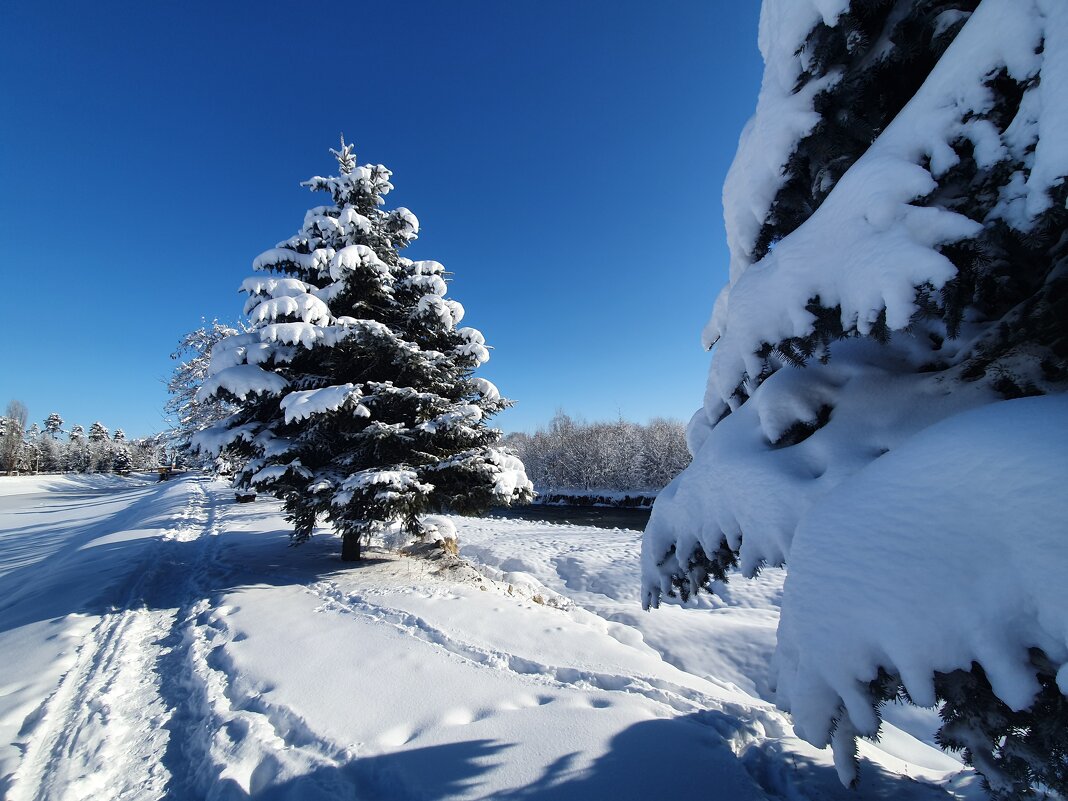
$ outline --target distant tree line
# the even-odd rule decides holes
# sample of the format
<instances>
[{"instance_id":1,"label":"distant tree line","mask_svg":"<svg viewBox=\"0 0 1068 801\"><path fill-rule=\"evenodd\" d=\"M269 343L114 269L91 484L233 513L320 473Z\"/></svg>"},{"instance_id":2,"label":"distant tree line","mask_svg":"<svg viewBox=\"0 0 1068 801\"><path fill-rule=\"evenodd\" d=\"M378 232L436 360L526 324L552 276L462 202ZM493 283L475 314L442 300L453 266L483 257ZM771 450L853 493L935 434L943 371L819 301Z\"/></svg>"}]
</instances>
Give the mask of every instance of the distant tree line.
<instances>
[{"instance_id":1,"label":"distant tree line","mask_svg":"<svg viewBox=\"0 0 1068 801\"><path fill-rule=\"evenodd\" d=\"M517 452L537 490L542 493L559 490L659 491L690 463L691 458L686 445L684 424L674 420L657 418L644 425L623 420L589 423L577 421L562 411L555 415L546 428L540 428L533 433L512 433L504 441Z\"/></svg>"},{"instance_id":2,"label":"distant tree line","mask_svg":"<svg viewBox=\"0 0 1068 801\"><path fill-rule=\"evenodd\" d=\"M20 401L11 401L0 421L0 473L64 472L93 473L115 472L119 473L154 468L166 458L162 437L158 435L129 440L120 427L111 432L100 422L94 422L88 429L76 424L67 429L61 416L53 412L45 418L42 425L34 423L27 426L28 416L26 408Z\"/></svg>"}]
</instances>

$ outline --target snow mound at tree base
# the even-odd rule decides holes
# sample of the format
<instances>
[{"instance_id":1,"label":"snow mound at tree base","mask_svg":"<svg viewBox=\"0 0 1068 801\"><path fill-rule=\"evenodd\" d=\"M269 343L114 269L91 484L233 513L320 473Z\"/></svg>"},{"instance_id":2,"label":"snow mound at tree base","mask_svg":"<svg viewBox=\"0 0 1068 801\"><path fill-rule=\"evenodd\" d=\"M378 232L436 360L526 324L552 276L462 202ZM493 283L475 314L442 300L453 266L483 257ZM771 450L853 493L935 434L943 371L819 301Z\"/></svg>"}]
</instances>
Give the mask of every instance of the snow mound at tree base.
<instances>
[{"instance_id":1,"label":"snow mound at tree base","mask_svg":"<svg viewBox=\"0 0 1068 801\"><path fill-rule=\"evenodd\" d=\"M790 553L790 572L784 593L775 670L779 703L792 712L798 734L819 747L829 743L836 718L838 732L876 736L880 723L869 685L881 669L899 678L914 703L931 707L936 703L934 675L981 666L995 695L1014 711L1029 708L1040 688L1028 649L1041 649L1055 668L1060 692L1068 696L1068 495L1068 397L1049 396L1000 402L955 415L913 436L897 449L877 459L814 503L798 525ZM851 781L853 737L834 737L842 779Z\"/></svg>"}]
</instances>

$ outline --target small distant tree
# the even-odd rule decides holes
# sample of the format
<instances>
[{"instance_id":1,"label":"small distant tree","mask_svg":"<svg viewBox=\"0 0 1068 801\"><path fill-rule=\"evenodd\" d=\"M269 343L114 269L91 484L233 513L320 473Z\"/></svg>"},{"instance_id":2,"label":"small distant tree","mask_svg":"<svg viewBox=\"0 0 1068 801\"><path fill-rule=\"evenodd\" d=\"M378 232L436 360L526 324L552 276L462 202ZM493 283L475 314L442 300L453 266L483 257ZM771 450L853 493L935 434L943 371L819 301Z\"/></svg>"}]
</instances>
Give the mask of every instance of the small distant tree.
<instances>
[{"instance_id":1,"label":"small distant tree","mask_svg":"<svg viewBox=\"0 0 1068 801\"><path fill-rule=\"evenodd\" d=\"M44 429L53 440L57 439L62 432L62 427L64 423L63 418L57 413L53 412L44 420Z\"/></svg>"},{"instance_id":2,"label":"small distant tree","mask_svg":"<svg viewBox=\"0 0 1068 801\"><path fill-rule=\"evenodd\" d=\"M133 464L133 469L138 470L153 469L164 463L164 449L165 435L157 434L148 437L138 438L131 443L129 449Z\"/></svg>"},{"instance_id":3,"label":"small distant tree","mask_svg":"<svg viewBox=\"0 0 1068 801\"><path fill-rule=\"evenodd\" d=\"M6 472L13 472L17 469L20 452L23 446L24 435L28 413L26 406L18 400L12 400L7 406L3 420L0 424L0 469Z\"/></svg>"},{"instance_id":4,"label":"small distant tree","mask_svg":"<svg viewBox=\"0 0 1068 801\"><path fill-rule=\"evenodd\" d=\"M237 405L235 413L193 440L211 453L224 447L245 465L235 476L238 486L267 490L282 500L296 543L307 539L321 516L342 534L342 559L359 559L361 542L395 525L416 538L424 533L419 517L428 511L479 512L488 506L530 499L533 490L518 459L498 444L501 432L486 425L488 418L509 406L491 383L472 374L490 356L483 336L473 328L457 328L464 307L446 297L445 269L439 262L403 259L399 252L418 235L418 221L408 209L381 210L392 174L382 165L357 166L351 145L341 144L338 177L314 177L304 185L329 194L334 203L311 209L297 235L259 256L253 265L261 274L244 282L251 332L226 338L212 349L211 374L196 397L200 403L214 397Z\"/></svg>"},{"instance_id":5,"label":"small distant tree","mask_svg":"<svg viewBox=\"0 0 1068 801\"><path fill-rule=\"evenodd\" d=\"M88 468L90 472L111 472L114 454L109 431L99 420L91 425L88 433L89 447L89 464Z\"/></svg>"},{"instance_id":6,"label":"small distant tree","mask_svg":"<svg viewBox=\"0 0 1068 801\"><path fill-rule=\"evenodd\" d=\"M112 463L112 468L114 472L124 475L128 474L133 468L133 461L129 450L123 442L121 447L117 447L114 452Z\"/></svg>"},{"instance_id":7,"label":"small distant tree","mask_svg":"<svg viewBox=\"0 0 1068 801\"><path fill-rule=\"evenodd\" d=\"M90 464L90 456L88 443L85 436L84 427L76 424L70 428L68 442L64 458L64 469L73 472L88 472Z\"/></svg>"},{"instance_id":8,"label":"small distant tree","mask_svg":"<svg viewBox=\"0 0 1068 801\"><path fill-rule=\"evenodd\" d=\"M193 452L190 446L193 436L229 417L237 409L233 403L220 395L198 398L197 394L207 378L212 348L223 340L246 331L245 327L233 326L212 320L183 336L170 358L178 362L168 382L169 398L164 408L171 425L166 435L170 445L186 458L205 466L211 458Z\"/></svg>"},{"instance_id":9,"label":"small distant tree","mask_svg":"<svg viewBox=\"0 0 1068 801\"><path fill-rule=\"evenodd\" d=\"M57 413L53 412L44 419L44 429L41 439L41 464L40 469L44 471L60 471L64 469L64 449L58 440L63 431L64 419Z\"/></svg>"},{"instance_id":10,"label":"small distant tree","mask_svg":"<svg viewBox=\"0 0 1068 801\"><path fill-rule=\"evenodd\" d=\"M19 468L38 472L42 469L42 459L44 455L44 443L42 433L39 424L33 423L27 430L25 435L24 448L25 453L24 458L25 468Z\"/></svg>"}]
</instances>

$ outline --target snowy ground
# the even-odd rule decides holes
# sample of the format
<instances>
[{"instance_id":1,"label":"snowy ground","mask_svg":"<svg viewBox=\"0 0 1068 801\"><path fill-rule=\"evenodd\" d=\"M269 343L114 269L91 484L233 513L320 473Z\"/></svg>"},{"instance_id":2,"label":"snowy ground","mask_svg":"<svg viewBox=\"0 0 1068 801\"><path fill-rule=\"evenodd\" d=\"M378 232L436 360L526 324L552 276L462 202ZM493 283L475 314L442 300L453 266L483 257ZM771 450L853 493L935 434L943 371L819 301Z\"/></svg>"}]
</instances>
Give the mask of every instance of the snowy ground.
<instances>
[{"instance_id":1,"label":"snowy ground","mask_svg":"<svg viewBox=\"0 0 1068 801\"><path fill-rule=\"evenodd\" d=\"M357 568L341 565L337 540L324 535L297 549L288 548L285 523L271 500L237 506L225 486L191 476L160 485L133 479L54 477L0 479L0 793L6 799L476 799L830 799L978 797L977 784L956 762L922 741L933 726L930 713L896 710L879 746L865 744L860 791L842 789L828 757L793 737L788 721L767 702L767 661L772 650L783 574L769 570L759 581L732 583L725 603L642 613L638 602L639 533L485 518L457 521L463 554L475 567L376 552Z\"/></svg>"}]
</instances>

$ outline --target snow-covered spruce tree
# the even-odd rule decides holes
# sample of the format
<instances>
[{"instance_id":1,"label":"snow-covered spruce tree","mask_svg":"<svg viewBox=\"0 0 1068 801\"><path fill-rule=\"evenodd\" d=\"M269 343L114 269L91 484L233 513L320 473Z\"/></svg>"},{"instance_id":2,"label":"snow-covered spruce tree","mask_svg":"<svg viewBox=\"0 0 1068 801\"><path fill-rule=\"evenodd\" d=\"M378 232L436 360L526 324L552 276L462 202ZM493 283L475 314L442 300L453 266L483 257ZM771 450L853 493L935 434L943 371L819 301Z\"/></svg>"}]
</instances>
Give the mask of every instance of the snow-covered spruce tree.
<instances>
[{"instance_id":1,"label":"snow-covered spruce tree","mask_svg":"<svg viewBox=\"0 0 1068 801\"><path fill-rule=\"evenodd\" d=\"M113 432L111 445L112 455L112 461L111 468L113 472L119 473L124 475L129 473L133 468L133 460L129 442L123 429L118 428Z\"/></svg>"},{"instance_id":2,"label":"snow-covered spruce tree","mask_svg":"<svg viewBox=\"0 0 1068 801\"><path fill-rule=\"evenodd\" d=\"M46 432L53 440L58 439L60 433L62 433L64 421L62 417L57 413L53 412L48 415L44 422Z\"/></svg>"},{"instance_id":3,"label":"snow-covered spruce tree","mask_svg":"<svg viewBox=\"0 0 1068 801\"><path fill-rule=\"evenodd\" d=\"M68 440L64 449L62 460L64 471L82 473L89 471L91 459L89 446L85 438L84 428L80 425L73 425L69 431Z\"/></svg>"},{"instance_id":4,"label":"snow-covered spruce tree","mask_svg":"<svg viewBox=\"0 0 1068 801\"><path fill-rule=\"evenodd\" d=\"M1023 398L1064 392L1068 375L1068 150L1062 132L1068 121L1068 5L1058 0L764 0L759 36L766 67L755 119L746 127L723 192L732 271L704 334L713 354L706 403L689 424L688 441L695 462L659 496L643 543L643 598L653 607L665 596L688 596L734 569L751 576L765 564L789 564L775 666L778 702L792 712L798 732L818 746L832 743L842 781L856 781L855 737L878 734L880 702L895 695L942 708L941 743L961 750L997 797L1027 797L1044 785L1068 793L1068 581L1068 542L1063 538L1065 461L1049 449L1068 427L1065 398Z\"/></svg>"},{"instance_id":5,"label":"snow-covered spruce tree","mask_svg":"<svg viewBox=\"0 0 1068 801\"><path fill-rule=\"evenodd\" d=\"M357 166L351 145L341 143L338 177L314 177L304 185L329 194L334 203L310 209L299 233L257 257L252 267L260 273L242 283L251 331L225 339L213 348L210 372L197 399L220 397L239 405L235 414L194 438L196 446L215 455L225 449L245 466L236 473L236 484L269 492L282 500L297 543L309 538L318 518L324 518L343 536L342 559L359 559L361 542L394 526L416 538L424 532L419 516L433 511L476 513L492 505L529 500L533 491L519 460L499 444L500 432L487 426L486 419L510 405L491 383L472 374L489 356L482 334L472 328L457 328L464 307L446 298L445 270L437 261L411 261L398 254L418 234L418 221L408 209L382 210L384 196L391 190L390 171L381 165Z\"/></svg>"},{"instance_id":6,"label":"snow-covered spruce tree","mask_svg":"<svg viewBox=\"0 0 1068 801\"><path fill-rule=\"evenodd\" d=\"M88 434L89 467L88 472L111 472L114 455L111 439L110 432L101 422L97 421L91 425Z\"/></svg>"}]
</instances>

